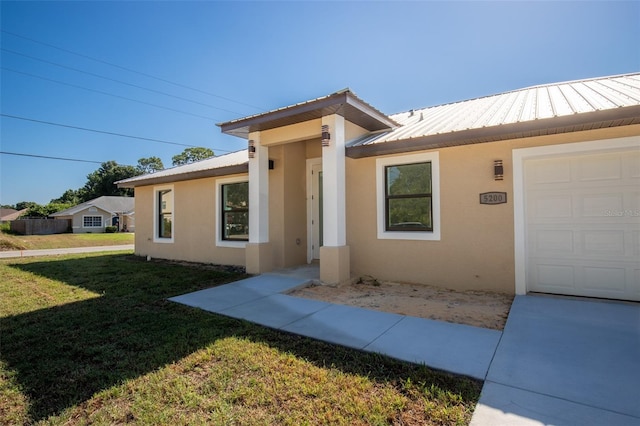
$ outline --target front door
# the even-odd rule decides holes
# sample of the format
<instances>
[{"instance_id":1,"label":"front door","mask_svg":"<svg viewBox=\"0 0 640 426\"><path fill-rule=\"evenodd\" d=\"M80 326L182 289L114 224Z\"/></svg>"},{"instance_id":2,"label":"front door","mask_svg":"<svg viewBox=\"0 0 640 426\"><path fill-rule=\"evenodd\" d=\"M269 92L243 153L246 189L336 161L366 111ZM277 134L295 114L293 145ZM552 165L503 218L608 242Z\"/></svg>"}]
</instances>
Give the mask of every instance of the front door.
<instances>
[{"instance_id":1,"label":"front door","mask_svg":"<svg viewBox=\"0 0 640 426\"><path fill-rule=\"evenodd\" d=\"M320 258L320 248L323 244L323 216L322 207L323 203L322 178L322 165L320 161L315 161L310 164L308 178L310 183L308 186L310 201L308 207L310 211L308 214L310 235L309 236L309 250L310 254L308 257L309 261L315 260Z\"/></svg>"}]
</instances>

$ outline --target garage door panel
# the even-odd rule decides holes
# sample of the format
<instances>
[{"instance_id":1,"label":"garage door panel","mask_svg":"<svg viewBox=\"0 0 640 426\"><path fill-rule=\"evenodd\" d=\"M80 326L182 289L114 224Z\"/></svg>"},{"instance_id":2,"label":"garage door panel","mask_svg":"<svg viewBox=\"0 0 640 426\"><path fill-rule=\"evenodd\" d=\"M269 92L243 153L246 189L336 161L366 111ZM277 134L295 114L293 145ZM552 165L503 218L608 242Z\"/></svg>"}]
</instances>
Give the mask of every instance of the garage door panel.
<instances>
[{"instance_id":1,"label":"garage door panel","mask_svg":"<svg viewBox=\"0 0 640 426\"><path fill-rule=\"evenodd\" d=\"M532 269L532 277L538 284L538 291L541 291L555 293L572 293L576 286L576 272L574 266L568 265L553 264L540 262L536 264L534 269Z\"/></svg>"},{"instance_id":2,"label":"garage door panel","mask_svg":"<svg viewBox=\"0 0 640 426\"><path fill-rule=\"evenodd\" d=\"M574 240L572 231L564 230L540 230L535 233L534 247L535 249L535 255L555 254L559 253L564 254L572 254L574 251Z\"/></svg>"},{"instance_id":3,"label":"garage door panel","mask_svg":"<svg viewBox=\"0 0 640 426\"><path fill-rule=\"evenodd\" d=\"M568 195L546 196L540 196L533 201L534 205L534 218L540 219L559 218L569 218L573 217L573 201L571 195L567 194Z\"/></svg>"},{"instance_id":4,"label":"garage door panel","mask_svg":"<svg viewBox=\"0 0 640 426\"><path fill-rule=\"evenodd\" d=\"M580 196L582 209L580 211L581 217L586 218L593 218L612 217L611 215L607 216L607 212L622 210L624 206L624 193L601 193L599 194L587 194Z\"/></svg>"},{"instance_id":5,"label":"garage door panel","mask_svg":"<svg viewBox=\"0 0 640 426\"><path fill-rule=\"evenodd\" d=\"M578 153L560 157L527 160L524 164L525 190L526 244L527 256L526 267L527 290L564 294L634 300L640 300L640 186L640 153L637 149L625 152L593 153Z\"/></svg>"},{"instance_id":6,"label":"garage door panel","mask_svg":"<svg viewBox=\"0 0 640 426\"><path fill-rule=\"evenodd\" d=\"M624 231L608 230L602 230L600 231L582 231L582 253L586 255L601 256L625 256Z\"/></svg>"},{"instance_id":7,"label":"garage door panel","mask_svg":"<svg viewBox=\"0 0 640 426\"><path fill-rule=\"evenodd\" d=\"M569 160L565 159L552 159L540 164L537 167L533 168L530 177L534 183L538 185L543 184L549 184L568 183L572 181L571 170L571 164Z\"/></svg>"},{"instance_id":8,"label":"garage door panel","mask_svg":"<svg viewBox=\"0 0 640 426\"><path fill-rule=\"evenodd\" d=\"M617 154L599 155L588 155L578 161L577 162L579 173L578 181L592 183L593 181L608 180L619 180L623 177L622 166L622 158Z\"/></svg>"},{"instance_id":9,"label":"garage door panel","mask_svg":"<svg viewBox=\"0 0 640 426\"><path fill-rule=\"evenodd\" d=\"M593 266L584 267L584 289L591 291L594 294L607 294L612 292L619 293L621 297L624 295L626 287L626 273L625 268L601 267Z\"/></svg>"}]
</instances>

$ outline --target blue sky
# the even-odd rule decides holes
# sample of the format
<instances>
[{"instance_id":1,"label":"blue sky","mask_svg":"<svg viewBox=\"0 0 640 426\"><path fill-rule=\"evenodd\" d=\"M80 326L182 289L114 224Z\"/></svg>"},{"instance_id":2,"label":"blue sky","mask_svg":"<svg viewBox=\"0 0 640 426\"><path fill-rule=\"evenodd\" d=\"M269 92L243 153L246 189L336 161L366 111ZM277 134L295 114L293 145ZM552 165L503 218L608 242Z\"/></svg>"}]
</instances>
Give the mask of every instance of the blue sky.
<instances>
[{"instance_id":1,"label":"blue sky","mask_svg":"<svg viewBox=\"0 0 640 426\"><path fill-rule=\"evenodd\" d=\"M223 135L214 124L322 96L347 87L386 114L473 98L546 83L640 71L640 2L312 2L15 2L1 1L1 114L183 144L209 147L219 154L244 148L245 140ZM135 165L141 157L159 156L169 168L172 156L181 152L185 146L100 134L2 116L0 151ZM68 189L79 188L100 164L0 155L0 205L32 200L45 205Z\"/></svg>"}]
</instances>

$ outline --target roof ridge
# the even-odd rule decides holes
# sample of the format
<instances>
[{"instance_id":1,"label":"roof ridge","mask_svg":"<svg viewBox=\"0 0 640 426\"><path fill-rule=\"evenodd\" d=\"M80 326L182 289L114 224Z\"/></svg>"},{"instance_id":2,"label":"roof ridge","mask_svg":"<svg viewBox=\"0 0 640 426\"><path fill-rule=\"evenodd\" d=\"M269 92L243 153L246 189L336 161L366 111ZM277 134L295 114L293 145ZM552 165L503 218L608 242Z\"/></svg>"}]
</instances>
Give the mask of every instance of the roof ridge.
<instances>
[{"instance_id":1,"label":"roof ridge","mask_svg":"<svg viewBox=\"0 0 640 426\"><path fill-rule=\"evenodd\" d=\"M498 96L521 92L534 89L553 87L557 87L563 85L605 80L609 80L617 78L633 76L640 76L640 72L633 72L629 73L625 73L607 76L594 77L588 78L571 80L553 83L546 83L510 90L502 92L465 99L419 108L415 108L388 115L392 118L396 116L413 112L414 113L427 110L431 108L434 108L457 104Z\"/></svg>"}]
</instances>

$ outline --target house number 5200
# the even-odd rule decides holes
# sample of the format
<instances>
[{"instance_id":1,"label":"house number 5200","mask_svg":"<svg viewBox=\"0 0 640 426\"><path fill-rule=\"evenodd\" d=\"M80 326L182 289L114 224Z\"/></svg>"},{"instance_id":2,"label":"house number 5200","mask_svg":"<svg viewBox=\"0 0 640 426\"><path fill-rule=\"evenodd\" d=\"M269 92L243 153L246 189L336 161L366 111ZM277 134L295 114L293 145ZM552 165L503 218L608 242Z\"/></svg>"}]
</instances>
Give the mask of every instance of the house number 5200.
<instances>
[{"instance_id":1,"label":"house number 5200","mask_svg":"<svg viewBox=\"0 0 640 426\"><path fill-rule=\"evenodd\" d=\"M507 203L507 192L488 192L486 193L480 193L480 204L488 204L490 205Z\"/></svg>"}]
</instances>

